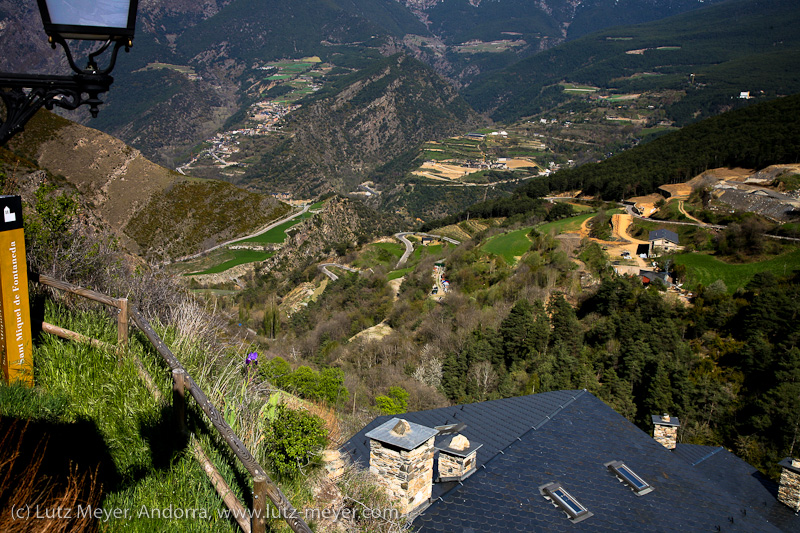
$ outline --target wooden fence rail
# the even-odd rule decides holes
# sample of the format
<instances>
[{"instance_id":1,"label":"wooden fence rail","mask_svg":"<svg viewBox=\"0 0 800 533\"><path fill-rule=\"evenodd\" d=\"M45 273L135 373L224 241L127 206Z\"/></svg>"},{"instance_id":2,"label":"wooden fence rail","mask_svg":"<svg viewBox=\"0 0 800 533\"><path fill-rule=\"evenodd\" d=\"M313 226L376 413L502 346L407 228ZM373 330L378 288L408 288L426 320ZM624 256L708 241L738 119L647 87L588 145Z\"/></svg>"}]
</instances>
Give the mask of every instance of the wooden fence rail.
<instances>
[{"instance_id":1,"label":"wooden fence rail","mask_svg":"<svg viewBox=\"0 0 800 533\"><path fill-rule=\"evenodd\" d=\"M43 275L32 275L31 279L45 285L74 294L117 308L118 349L124 349L128 343L128 319L132 319L169 367L173 378L173 410L178 431L186 432L185 409L185 392L189 392L203 412L237 458L251 475L253 482L253 505L249 522L241 515L245 508L235 497L200 447L196 446L194 451L216 489L245 533L261 533L265 532L267 515L266 498L271 500L284 520L296 533L311 533L310 529L277 485L273 482L206 395L155 331L141 313L124 298L115 298ZM103 342L43 322L43 331L72 340L106 346ZM150 389L161 398L161 393L153 385L152 379L137 359L139 372Z\"/></svg>"}]
</instances>

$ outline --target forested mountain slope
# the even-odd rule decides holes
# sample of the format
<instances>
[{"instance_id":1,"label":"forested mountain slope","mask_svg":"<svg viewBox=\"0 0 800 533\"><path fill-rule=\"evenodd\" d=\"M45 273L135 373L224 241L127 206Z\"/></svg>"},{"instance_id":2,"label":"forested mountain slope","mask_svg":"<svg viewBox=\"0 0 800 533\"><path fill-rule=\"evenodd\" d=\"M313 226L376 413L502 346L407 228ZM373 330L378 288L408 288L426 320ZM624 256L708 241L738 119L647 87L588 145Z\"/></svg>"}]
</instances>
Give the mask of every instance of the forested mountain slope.
<instances>
[{"instance_id":1,"label":"forested mountain slope","mask_svg":"<svg viewBox=\"0 0 800 533\"><path fill-rule=\"evenodd\" d=\"M627 197L654 192L659 185L685 181L710 168L725 166L759 169L772 164L800 162L800 94L725 113L685 127L680 130L616 155L602 162L560 171L549 178L548 185L551 190L581 190L586 194L617 200Z\"/></svg>"}]
</instances>

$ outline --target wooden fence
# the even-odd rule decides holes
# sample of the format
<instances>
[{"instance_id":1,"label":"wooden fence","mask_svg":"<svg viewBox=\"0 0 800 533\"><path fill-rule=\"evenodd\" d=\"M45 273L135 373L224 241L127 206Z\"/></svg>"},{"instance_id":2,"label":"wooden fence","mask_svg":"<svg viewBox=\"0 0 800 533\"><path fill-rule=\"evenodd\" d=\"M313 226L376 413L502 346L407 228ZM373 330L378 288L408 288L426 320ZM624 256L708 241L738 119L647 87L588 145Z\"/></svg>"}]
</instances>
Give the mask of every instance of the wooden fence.
<instances>
[{"instance_id":1,"label":"wooden fence","mask_svg":"<svg viewBox=\"0 0 800 533\"><path fill-rule=\"evenodd\" d=\"M130 318L150 342L171 370L173 382L172 399L176 426L180 432L186 432L186 391L190 394L233 453L252 476L253 484L253 507L250 511L238 500L197 442L194 446L194 452L215 488L245 533L264 533L266 526L267 509L266 498L270 499L292 530L299 533L311 533L310 529L279 488L270 478L198 385L154 330L149 323L126 298L115 298L43 275L31 275L32 281L80 296L118 309L117 318L118 342L116 347L95 339L43 322L42 330L60 337L80 342L87 342L99 347L115 348L121 353L125 353L128 343L128 322ZM135 355L131 355L146 385L158 399L162 396L142 364Z\"/></svg>"}]
</instances>

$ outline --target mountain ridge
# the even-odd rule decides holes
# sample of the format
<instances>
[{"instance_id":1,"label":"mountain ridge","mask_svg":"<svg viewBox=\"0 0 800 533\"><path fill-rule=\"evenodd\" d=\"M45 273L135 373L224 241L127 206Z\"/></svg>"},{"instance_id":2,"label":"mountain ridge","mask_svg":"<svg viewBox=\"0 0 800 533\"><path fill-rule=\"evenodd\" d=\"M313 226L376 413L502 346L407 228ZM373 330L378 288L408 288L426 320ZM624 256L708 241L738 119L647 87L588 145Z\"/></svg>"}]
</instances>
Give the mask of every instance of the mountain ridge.
<instances>
[{"instance_id":1,"label":"mountain ridge","mask_svg":"<svg viewBox=\"0 0 800 533\"><path fill-rule=\"evenodd\" d=\"M167 259L202 250L214 244L258 228L289 209L275 199L244 190L220 181L190 179L149 161L141 152L106 134L69 121L52 113L42 111L34 117L23 132L10 141L8 147L16 156L35 162L36 166L64 179L76 189L97 218L113 232L127 250L147 258Z\"/></svg>"}]
</instances>

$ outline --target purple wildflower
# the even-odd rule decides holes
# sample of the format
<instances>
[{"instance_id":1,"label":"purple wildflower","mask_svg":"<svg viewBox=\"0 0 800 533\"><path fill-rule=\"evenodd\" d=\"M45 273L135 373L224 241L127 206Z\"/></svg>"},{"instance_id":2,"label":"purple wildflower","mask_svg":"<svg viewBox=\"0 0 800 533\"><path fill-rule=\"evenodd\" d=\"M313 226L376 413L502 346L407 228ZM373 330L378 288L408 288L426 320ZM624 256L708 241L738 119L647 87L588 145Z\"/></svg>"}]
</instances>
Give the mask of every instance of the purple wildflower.
<instances>
[{"instance_id":1,"label":"purple wildflower","mask_svg":"<svg viewBox=\"0 0 800 533\"><path fill-rule=\"evenodd\" d=\"M252 352L247 355L246 361L246 365L255 364L257 364L258 360L258 353L256 352Z\"/></svg>"}]
</instances>

